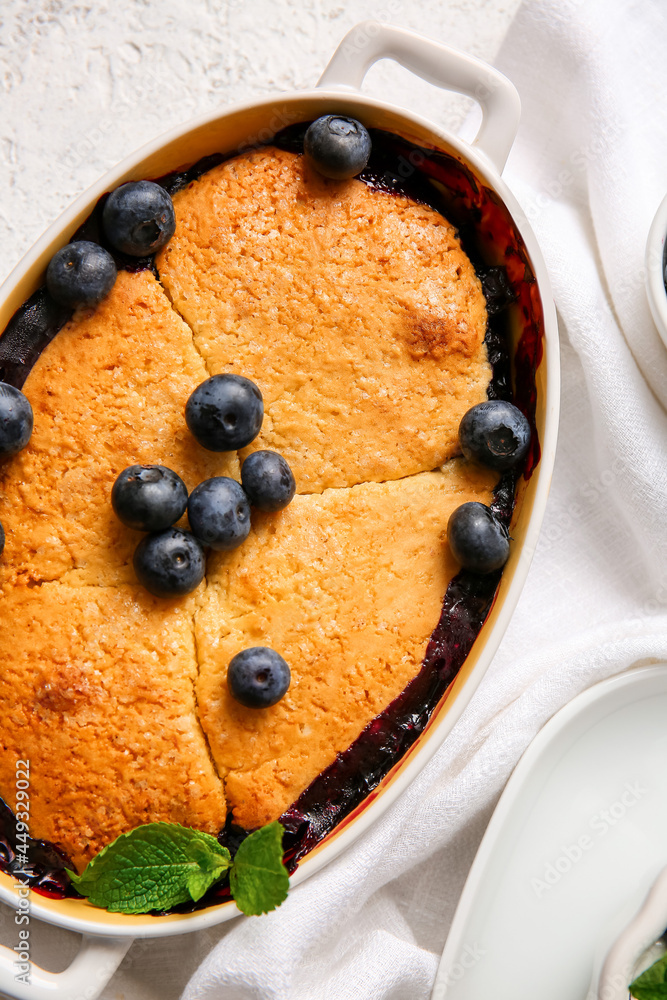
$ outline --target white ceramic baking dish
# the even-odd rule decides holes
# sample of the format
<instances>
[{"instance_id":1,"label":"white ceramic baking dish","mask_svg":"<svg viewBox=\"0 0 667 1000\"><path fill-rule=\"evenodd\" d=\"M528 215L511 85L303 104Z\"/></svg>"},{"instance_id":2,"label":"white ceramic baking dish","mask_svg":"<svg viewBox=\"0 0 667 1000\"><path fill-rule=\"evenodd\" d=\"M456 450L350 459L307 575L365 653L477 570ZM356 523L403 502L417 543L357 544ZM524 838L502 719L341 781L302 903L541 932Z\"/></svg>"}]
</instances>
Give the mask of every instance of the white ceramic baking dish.
<instances>
[{"instance_id":1,"label":"white ceramic baking dish","mask_svg":"<svg viewBox=\"0 0 667 1000\"><path fill-rule=\"evenodd\" d=\"M355 116L367 126L387 130L420 145L443 151L460 161L509 213L535 277L535 302L543 317L542 355L535 374L536 421L542 457L530 478L519 485L519 499L512 526L514 544L492 610L447 696L441 702L421 737L374 793L302 862L290 880L293 887L321 868L362 834L394 801L437 750L464 709L494 655L515 606L528 571L545 508L555 454L559 400L559 363L557 322L545 266L533 234L516 200L500 177L518 126L520 109L517 91L506 78L480 61L402 29L369 21L357 25L343 40L313 91L277 95L210 115L177 128L129 157L80 197L43 236L0 289L0 329L43 281L46 266L53 253L67 242L90 213L101 195L126 180L159 177L214 152L228 152L266 141L287 125L333 112ZM239 914L232 901L186 915L125 916L96 909L83 900L52 900L32 893L31 916L84 934L81 950L67 971L55 975L34 967L30 986L15 982L13 940L0 949L0 991L25 1000L97 998L136 936L167 936L206 928ZM470 96L480 104L484 117L475 140L469 145L420 116L364 96L359 90L367 70L380 58L391 58L436 86ZM15 909L17 890L10 877L0 873L0 899Z\"/></svg>"}]
</instances>

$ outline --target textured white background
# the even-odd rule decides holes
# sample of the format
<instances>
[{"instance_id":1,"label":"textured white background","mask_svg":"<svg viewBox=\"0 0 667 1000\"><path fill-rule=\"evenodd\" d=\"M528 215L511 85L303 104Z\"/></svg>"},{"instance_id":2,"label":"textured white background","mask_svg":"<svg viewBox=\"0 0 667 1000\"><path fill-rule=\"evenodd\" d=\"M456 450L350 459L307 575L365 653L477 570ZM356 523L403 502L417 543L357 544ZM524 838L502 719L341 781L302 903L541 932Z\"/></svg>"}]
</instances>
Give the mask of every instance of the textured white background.
<instances>
[{"instance_id":1,"label":"textured white background","mask_svg":"<svg viewBox=\"0 0 667 1000\"><path fill-rule=\"evenodd\" d=\"M25 252L57 216L80 193L129 152L187 118L271 92L312 87L344 32L368 16L407 27L492 61L520 0L388 0L336 2L332 0L230 0L127 0L80 2L73 0L0 0L0 280L4 279ZM175 1000L195 968L222 934L226 928L159 942L137 942L103 996L105 1000ZM365 88L370 94L418 109L427 116L456 128L468 105L422 83L392 64L382 63L369 72ZM76 950L78 936L33 924L33 957L55 971L65 967ZM0 942L14 943L13 914L0 907Z\"/></svg>"},{"instance_id":2,"label":"textured white background","mask_svg":"<svg viewBox=\"0 0 667 1000\"><path fill-rule=\"evenodd\" d=\"M0 281L61 211L97 178L134 149L187 118L272 92L312 87L340 39L351 26L368 16L405 26L488 59L493 59L519 0L378 0L374 2L321 0L131 0L75 2L71 0L0 0ZM367 92L422 110L437 121L457 125L465 105L420 82L391 63L377 65L367 77Z\"/></svg>"}]
</instances>

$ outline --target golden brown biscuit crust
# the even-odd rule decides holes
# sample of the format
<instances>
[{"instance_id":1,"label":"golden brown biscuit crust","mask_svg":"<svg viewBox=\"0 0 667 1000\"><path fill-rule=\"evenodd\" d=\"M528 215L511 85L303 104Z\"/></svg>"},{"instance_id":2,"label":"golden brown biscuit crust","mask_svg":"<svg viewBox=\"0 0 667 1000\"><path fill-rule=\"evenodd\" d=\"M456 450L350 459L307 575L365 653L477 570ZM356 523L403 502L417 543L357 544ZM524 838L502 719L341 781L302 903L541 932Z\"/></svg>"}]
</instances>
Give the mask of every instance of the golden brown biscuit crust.
<instances>
[{"instance_id":1,"label":"golden brown biscuit crust","mask_svg":"<svg viewBox=\"0 0 667 1000\"><path fill-rule=\"evenodd\" d=\"M1 731L0 788L13 809L16 760L30 761L30 833L61 846L79 869L109 841L137 825L161 819L217 833L225 819L225 807L221 783L210 760L196 713L194 691L197 670L192 625L195 597L171 602L151 597L141 586L71 587L55 582L31 588L18 586L2 598L2 669L0 676Z\"/></svg>"},{"instance_id":2,"label":"golden brown biscuit crust","mask_svg":"<svg viewBox=\"0 0 667 1000\"><path fill-rule=\"evenodd\" d=\"M255 380L264 394L266 415L261 433L249 449L268 448L283 453L295 473L298 491L306 493L363 482L395 479L437 467L458 452L458 424L467 408L484 400L491 373L485 349L486 308L481 286L452 226L437 211L398 195L375 191L359 180L331 181L309 169L303 157L274 148L257 150L219 165L174 197L177 233L156 260L160 276L175 306L193 330L195 341L211 374L232 371Z\"/></svg>"},{"instance_id":3,"label":"golden brown biscuit crust","mask_svg":"<svg viewBox=\"0 0 667 1000\"><path fill-rule=\"evenodd\" d=\"M13 806L15 759L31 759L31 836L55 842L80 866L118 834L145 822L165 819L217 831L225 819L225 800L197 718L193 687L197 671L193 634L194 596L175 602L158 601L137 585L131 561L140 533L124 527L114 516L109 497L116 475L129 464L163 464L177 470L189 487L214 474L239 474L236 455L213 455L198 446L186 429L182 413L188 395L207 375L190 334L151 273L120 273L111 294L97 309L79 313L41 354L24 387L33 407L36 425L28 448L0 466L0 517L8 538L0 564L0 685L0 725L4 750L0 757L0 794Z\"/></svg>"},{"instance_id":4,"label":"golden brown biscuit crust","mask_svg":"<svg viewBox=\"0 0 667 1000\"><path fill-rule=\"evenodd\" d=\"M440 618L443 594L458 568L446 542L447 518L458 505L474 499L489 504L496 476L456 459L442 470L381 484L371 483L297 498L280 514L256 516L248 541L234 552L217 554L209 564L208 583L196 620L199 673L197 692L200 716L218 771L224 778L228 804L238 824L251 829L277 818L328 764L354 741L366 724L392 702L420 670L426 646ZM259 711L242 707L230 696L226 684L227 666L232 656L251 645L267 645L278 650L291 666L292 678L288 692L277 705Z\"/></svg>"},{"instance_id":5,"label":"golden brown biscuit crust","mask_svg":"<svg viewBox=\"0 0 667 1000\"><path fill-rule=\"evenodd\" d=\"M0 517L8 537L0 568L0 721L4 751L0 758L0 792L12 806L16 759L31 760L31 835L56 842L79 868L116 835L147 821L167 820L216 832L231 805L235 821L250 828L277 817L400 691L417 671L455 566L445 542L446 517L466 499L490 500L494 477L457 459L432 472L455 452L459 415L484 397L490 373L483 342L486 314L479 284L448 223L430 208L378 193L355 181L335 184L305 173L299 157L267 149L221 165L176 197L178 233L158 262L165 288L149 273L121 273L111 294L97 309L79 312L41 355L24 387L36 414L30 446L0 467ZM130 560L140 535L117 522L108 500L114 479L129 464L163 464L179 472L189 489L212 475L240 476L239 455L206 453L188 433L182 414L187 397L210 373L233 370L256 380L265 396L267 416L256 446L282 450L296 471L299 494L287 511L254 517L251 535L241 550L209 559L208 582L189 598L161 602L137 587ZM242 647L256 644L275 646L291 663L293 682L286 698L272 709L252 712L230 701L225 684L227 660Z\"/></svg>"},{"instance_id":6,"label":"golden brown biscuit crust","mask_svg":"<svg viewBox=\"0 0 667 1000\"><path fill-rule=\"evenodd\" d=\"M162 464L177 471L190 491L201 480L213 475L240 475L236 455L214 455L197 445L182 419L185 403L192 390L207 377L206 369L193 344L191 331L173 310L166 295L150 271L135 274L120 272L111 294L95 309L80 313L64 327L38 359L24 387L34 411L34 430L28 447L0 466L0 519L6 531L6 546L0 562L2 588L59 579L69 583L105 585L136 582L131 564L132 554L141 536L119 523L110 506L110 492L116 476L131 464Z\"/></svg>"}]
</instances>

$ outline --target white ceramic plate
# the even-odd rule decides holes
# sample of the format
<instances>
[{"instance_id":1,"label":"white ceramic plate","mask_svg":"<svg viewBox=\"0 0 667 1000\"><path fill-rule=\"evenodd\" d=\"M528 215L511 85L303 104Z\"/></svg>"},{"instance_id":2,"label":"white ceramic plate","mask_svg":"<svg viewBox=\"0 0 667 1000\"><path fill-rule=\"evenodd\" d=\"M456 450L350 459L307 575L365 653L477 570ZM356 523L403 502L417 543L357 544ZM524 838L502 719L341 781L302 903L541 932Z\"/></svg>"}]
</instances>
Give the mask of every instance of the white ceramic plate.
<instances>
[{"instance_id":1,"label":"white ceramic plate","mask_svg":"<svg viewBox=\"0 0 667 1000\"><path fill-rule=\"evenodd\" d=\"M472 867L450 930L431 1000L484 1000L594 1000L600 966L614 939L633 916L667 860L667 664L626 672L592 687L560 711L543 729L521 759L500 799Z\"/></svg>"}]
</instances>

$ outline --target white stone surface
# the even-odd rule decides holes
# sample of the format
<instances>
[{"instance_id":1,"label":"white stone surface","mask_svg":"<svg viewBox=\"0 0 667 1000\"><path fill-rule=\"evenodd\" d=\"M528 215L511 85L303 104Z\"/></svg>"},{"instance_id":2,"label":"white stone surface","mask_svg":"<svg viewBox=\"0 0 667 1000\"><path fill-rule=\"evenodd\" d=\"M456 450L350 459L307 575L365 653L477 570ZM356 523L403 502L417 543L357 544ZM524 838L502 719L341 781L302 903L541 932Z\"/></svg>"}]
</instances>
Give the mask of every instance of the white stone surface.
<instances>
[{"instance_id":1,"label":"white stone surface","mask_svg":"<svg viewBox=\"0 0 667 1000\"><path fill-rule=\"evenodd\" d=\"M1 0L0 7L0 282L65 206L109 168L139 146L189 117L271 92L312 87L340 38L358 21L371 17L405 26L488 59L493 59L519 0L425 0L419 4L408 0L349 0L345 4L330 0L160 0L97 0L72 3L67 0ZM435 120L457 126L467 105L423 83L391 63L377 65L367 77L367 92L416 107Z\"/></svg>"},{"instance_id":2,"label":"white stone surface","mask_svg":"<svg viewBox=\"0 0 667 1000\"><path fill-rule=\"evenodd\" d=\"M370 17L404 26L493 61L520 0L371 0L346 0L278 0L158 0L0 0L0 280L4 279L25 252L62 210L97 178L135 148L191 116L268 93L312 87L340 39L356 22ZM103 996L103 1000L176 1000L194 969L230 925L210 931L172 939L136 942ZM425 84L394 65L384 62L370 71L365 88L367 93L411 107L456 129L468 105ZM79 936L33 923L33 957L55 971L66 967L76 950ZM0 942L11 945L14 940L13 912L0 905Z\"/></svg>"}]
</instances>

